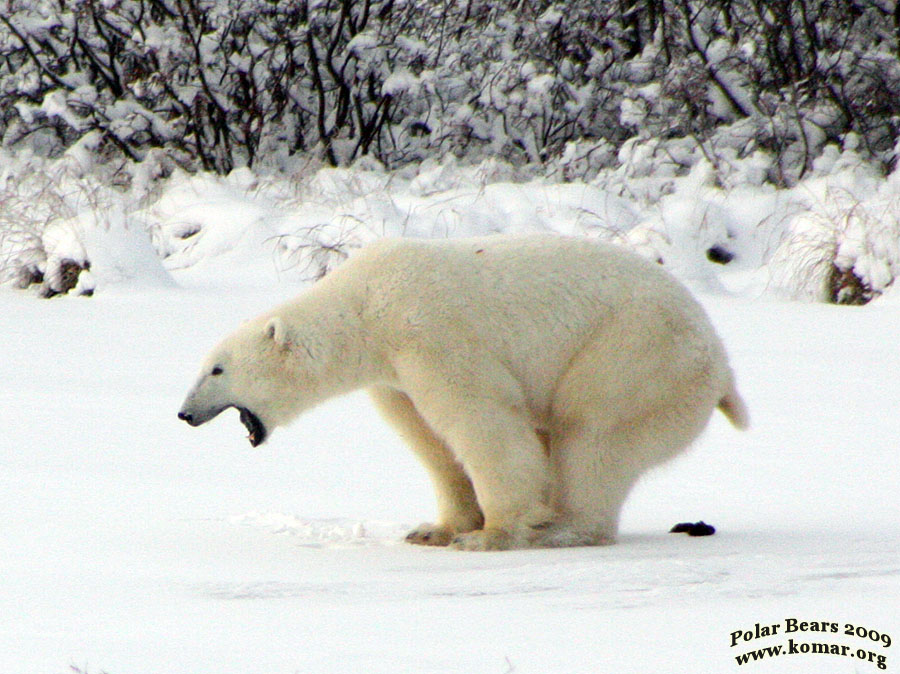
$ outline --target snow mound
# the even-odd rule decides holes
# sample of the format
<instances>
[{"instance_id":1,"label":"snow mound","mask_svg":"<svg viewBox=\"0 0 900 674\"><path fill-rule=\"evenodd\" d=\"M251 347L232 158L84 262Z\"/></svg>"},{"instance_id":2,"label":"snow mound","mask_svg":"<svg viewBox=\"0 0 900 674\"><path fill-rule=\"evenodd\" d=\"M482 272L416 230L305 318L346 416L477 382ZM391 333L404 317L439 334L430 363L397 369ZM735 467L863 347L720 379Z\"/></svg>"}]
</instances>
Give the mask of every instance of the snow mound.
<instances>
[{"instance_id":1,"label":"snow mound","mask_svg":"<svg viewBox=\"0 0 900 674\"><path fill-rule=\"evenodd\" d=\"M162 264L145 229L135 222L128 219L122 211L116 211L105 216L106 222L98 222L93 214L80 214L72 226L84 255L84 260L90 263L90 270L80 274L76 291L89 291L115 285L154 287L170 287L176 284ZM65 253L53 252L60 259L71 256L72 250Z\"/></svg>"}]
</instances>

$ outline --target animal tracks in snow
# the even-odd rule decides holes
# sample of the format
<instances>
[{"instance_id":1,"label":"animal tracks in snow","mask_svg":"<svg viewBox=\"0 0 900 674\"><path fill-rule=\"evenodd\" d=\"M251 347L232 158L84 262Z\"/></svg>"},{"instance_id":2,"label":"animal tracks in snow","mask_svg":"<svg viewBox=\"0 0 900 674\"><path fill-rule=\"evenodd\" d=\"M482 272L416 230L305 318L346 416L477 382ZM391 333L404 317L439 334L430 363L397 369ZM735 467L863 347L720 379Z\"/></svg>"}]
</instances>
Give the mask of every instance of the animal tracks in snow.
<instances>
[{"instance_id":1,"label":"animal tracks in snow","mask_svg":"<svg viewBox=\"0 0 900 674\"><path fill-rule=\"evenodd\" d=\"M298 546L315 548L382 545L400 544L410 527L399 523L379 521L364 521L342 518L316 519L302 518L295 515L273 512L251 512L230 517L228 521L232 524L262 530L270 533L292 537Z\"/></svg>"}]
</instances>

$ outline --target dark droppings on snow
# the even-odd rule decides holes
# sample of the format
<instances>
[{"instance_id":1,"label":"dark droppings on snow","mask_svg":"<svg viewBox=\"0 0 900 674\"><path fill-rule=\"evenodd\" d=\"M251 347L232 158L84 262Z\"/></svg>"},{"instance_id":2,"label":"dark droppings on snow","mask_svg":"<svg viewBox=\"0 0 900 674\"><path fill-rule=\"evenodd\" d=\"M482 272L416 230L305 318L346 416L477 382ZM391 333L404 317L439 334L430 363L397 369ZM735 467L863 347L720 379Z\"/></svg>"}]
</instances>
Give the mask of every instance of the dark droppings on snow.
<instances>
[{"instance_id":1,"label":"dark droppings on snow","mask_svg":"<svg viewBox=\"0 0 900 674\"><path fill-rule=\"evenodd\" d=\"M721 245L714 245L708 249L706 253L707 259L713 262L724 265L734 260L735 254Z\"/></svg>"},{"instance_id":2,"label":"dark droppings on snow","mask_svg":"<svg viewBox=\"0 0 900 674\"><path fill-rule=\"evenodd\" d=\"M694 523L689 522L676 524L670 531L670 533L686 533L690 536L709 536L715 533L715 527L702 521Z\"/></svg>"}]
</instances>

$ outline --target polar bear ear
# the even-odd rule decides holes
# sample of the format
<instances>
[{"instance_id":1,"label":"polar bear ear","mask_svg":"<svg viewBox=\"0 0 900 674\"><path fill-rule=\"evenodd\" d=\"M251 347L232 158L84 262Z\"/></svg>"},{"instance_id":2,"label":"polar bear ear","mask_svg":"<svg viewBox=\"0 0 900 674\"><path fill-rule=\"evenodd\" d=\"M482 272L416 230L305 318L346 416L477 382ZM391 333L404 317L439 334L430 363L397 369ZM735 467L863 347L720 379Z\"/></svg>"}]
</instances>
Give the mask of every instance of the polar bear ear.
<instances>
[{"instance_id":1,"label":"polar bear ear","mask_svg":"<svg viewBox=\"0 0 900 674\"><path fill-rule=\"evenodd\" d=\"M267 323L264 330L264 333L267 338L272 339L278 346L285 347L288 341L287 331L283 321L279 316L273 316Z\"/></svg>"}]
</instances>

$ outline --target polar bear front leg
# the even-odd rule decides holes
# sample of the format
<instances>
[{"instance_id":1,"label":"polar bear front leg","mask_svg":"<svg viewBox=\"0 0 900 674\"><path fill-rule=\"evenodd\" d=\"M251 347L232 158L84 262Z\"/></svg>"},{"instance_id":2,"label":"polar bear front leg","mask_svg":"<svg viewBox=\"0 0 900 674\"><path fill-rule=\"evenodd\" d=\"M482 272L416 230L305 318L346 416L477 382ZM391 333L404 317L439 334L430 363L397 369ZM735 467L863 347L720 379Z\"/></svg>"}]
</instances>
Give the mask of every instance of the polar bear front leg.
<instances>
[{"instance_id":1,"label":"polar bear front leg","mask_svg":"<svg viewBox=\"0 0 900 674\"><path fill-rule=\"evenodd\" d=\"M447 442L471 479L484 519L484 528L458 534L451 542L452 547L465 550L500 550L531 547L556 518L554 507L555 489L544 448L529 416L518 408L483 399L473 406L469 395L453 404L454 414L447 418L449 422L442 426L443 416L432 422Z\"/></svg>"},{"instance_id":2,"label":"polar bear front leg","mask_svg":"<svg viewBox=\"0 0 900 674\"><path fill-rule=\"evenodd\" d=\"M370 397L381 414L410 446L428 472L436 494L438 519L436 523L424 523L412 530L406 537L407 542L421 545L446 546L458 535L481 528L484 521L471 481L456 458L420 415L407 395L391 387L374 387L369 390Z\"/></svg>"}]
</instances>

